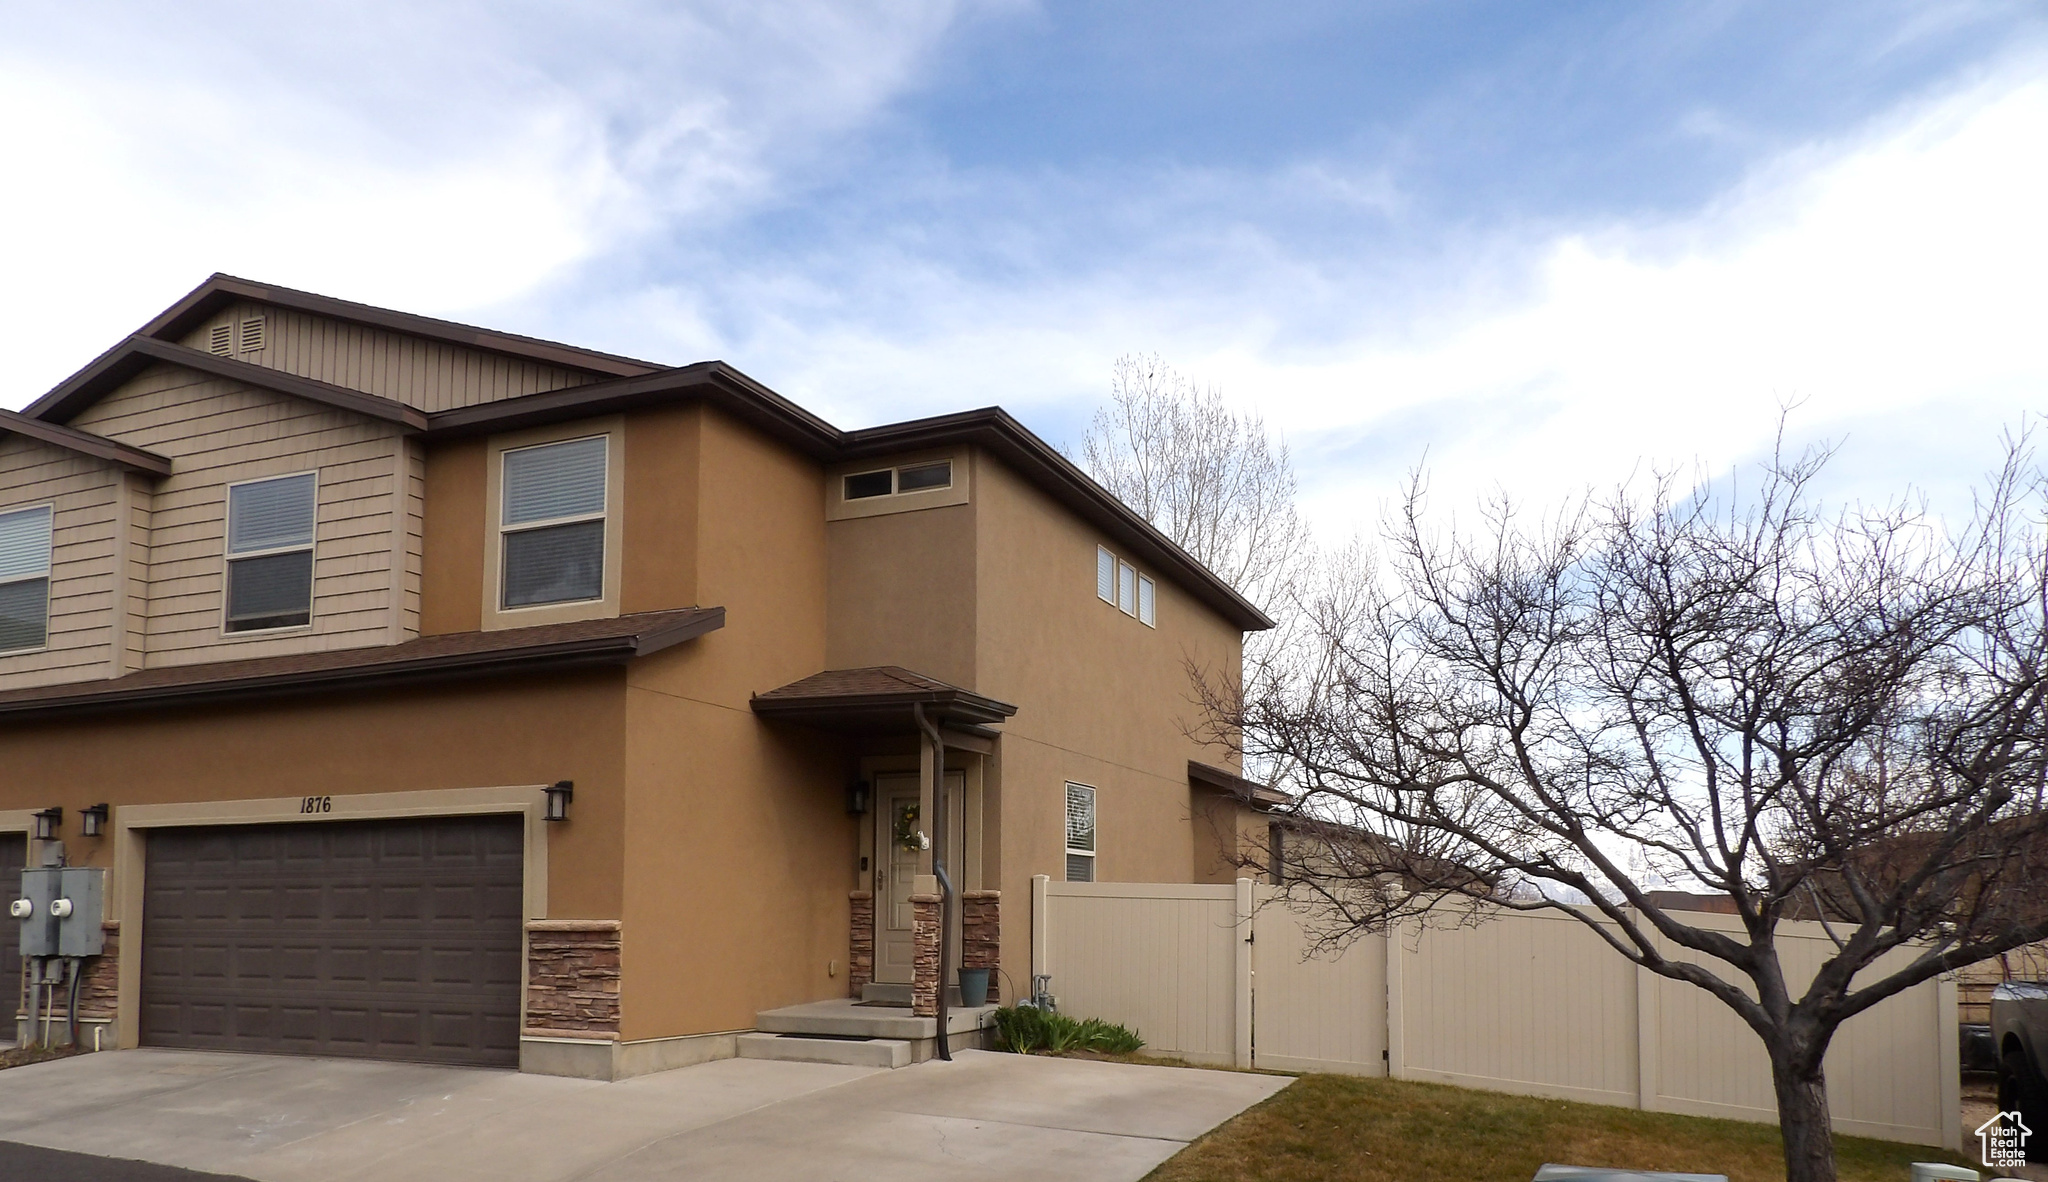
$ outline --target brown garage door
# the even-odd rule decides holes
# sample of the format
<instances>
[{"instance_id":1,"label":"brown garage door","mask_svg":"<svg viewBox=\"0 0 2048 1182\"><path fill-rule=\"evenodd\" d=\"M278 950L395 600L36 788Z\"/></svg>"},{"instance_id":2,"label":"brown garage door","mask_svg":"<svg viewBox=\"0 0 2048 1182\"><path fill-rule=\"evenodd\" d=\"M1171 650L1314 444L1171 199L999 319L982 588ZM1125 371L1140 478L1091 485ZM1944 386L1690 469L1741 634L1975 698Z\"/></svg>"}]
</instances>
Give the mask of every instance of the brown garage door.
<instances>
[{"instance_id":1,"label":"brown garage door","mask_svg":"<svg viewBox=\"0 0 2048 1182\"><path fill-rule=\"evenodd\" d=\"M6 996L10 988L18 1003L23 991L23 965L19 947L20 923L10 918L0 917L0 996ZM27 844L25 836L19 833L0 833L0 896L10 902L18 897L21 889L21 872L26 864ZM14 1008L8 1008L0 1022L0 1038L10 1039L14 1037Z\"/></svg>"},{"instance_id":2,"label":"brown garage door","mask_svg":"<svg viewBox=\"0 0 2048 1182\"><path fill-rule=\"evenodd\" d=\"M142 1042L155 1046L380 1058L483 1065L516 1065L521 974L522 819L510 816L155 830L148 836L142 971Z\"/></svg>"}]
</instances>

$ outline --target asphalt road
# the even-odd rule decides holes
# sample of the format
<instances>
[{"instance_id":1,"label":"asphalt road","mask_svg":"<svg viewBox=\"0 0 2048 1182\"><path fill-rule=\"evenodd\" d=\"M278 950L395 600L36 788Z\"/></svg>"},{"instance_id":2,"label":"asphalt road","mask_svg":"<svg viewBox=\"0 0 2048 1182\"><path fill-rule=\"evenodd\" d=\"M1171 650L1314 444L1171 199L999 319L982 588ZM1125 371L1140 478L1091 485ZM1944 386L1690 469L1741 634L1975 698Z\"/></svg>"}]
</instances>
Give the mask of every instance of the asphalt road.
<instances>
[{"instance_id":1,"label":"asphalt road","mask_svg":"<svg viewBox=\"0 0 2048 1182\"><path fill-rule=\"evenodd\" d=\"M206 1173L141 1161L111 1158L0 1141L0 1179L32 1179L36 1182L250 1182L238 1176Z\"/></svg>"}]
</instances>

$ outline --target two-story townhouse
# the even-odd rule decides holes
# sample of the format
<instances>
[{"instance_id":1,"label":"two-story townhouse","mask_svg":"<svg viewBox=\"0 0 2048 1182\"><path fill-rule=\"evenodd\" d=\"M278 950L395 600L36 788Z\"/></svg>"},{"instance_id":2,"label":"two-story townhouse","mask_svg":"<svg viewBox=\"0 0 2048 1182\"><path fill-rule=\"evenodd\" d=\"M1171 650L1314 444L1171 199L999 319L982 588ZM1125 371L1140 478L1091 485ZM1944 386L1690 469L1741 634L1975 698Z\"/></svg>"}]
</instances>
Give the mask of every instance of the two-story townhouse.
<instances>
[{"instance_id":1,"label":"two-story townhouse","mask_svg":"<svg viewBox=\"0 0 2048 1182\"><path fill-rule=\"evenodd\" d=\"M108 869L107 952L89 966L85 1010L118 1044L315 1053L506 1065L604 1078L732 1054L761 1011L837 997L911 1006L924 1023L954 965L991 967L999 997L1026 990L1030 877L1187 882L1234 878L1239 835L1275 799L1192 738L1189 669L1228 672L1263 615L999 409L842 432L720 362L671 367L216 276L19 414L0 412L0 835L0 869L59 861ZM934 873L935 852L951 866L952 907Z\"/></svg>"}]
</instances>

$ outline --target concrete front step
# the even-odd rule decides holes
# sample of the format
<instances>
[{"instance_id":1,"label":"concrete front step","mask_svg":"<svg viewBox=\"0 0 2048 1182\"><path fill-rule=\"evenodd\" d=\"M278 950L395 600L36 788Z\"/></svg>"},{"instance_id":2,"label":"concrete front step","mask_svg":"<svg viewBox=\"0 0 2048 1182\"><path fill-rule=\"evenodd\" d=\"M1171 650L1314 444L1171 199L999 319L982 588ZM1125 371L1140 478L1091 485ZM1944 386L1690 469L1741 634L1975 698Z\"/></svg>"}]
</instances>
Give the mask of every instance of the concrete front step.
<instances>
[{"instance_id":1,"label":"concrete front step","mask_svg":"<svg viewBox=\"0 0 2048 1182\"><path fill-rule=\"evenodd\" d=\"M904 984L871 982L863 985L861 1001L865 1003L881 1003L899 1005L907 1009L912 1003L912 985ZM948 1005L957 1009L963 1003L958 985L950 985L948 989Z\"/></svg>"},{"instance_id":2,"label":"concrete front step","mask_svg":"<svg viewBox=\"0 0 2048 1182\"><path fill-rule=\"evenodd\" d=\"M837 1038L795 1034L749 1033L738 1036L738 1058L820 1063L893 1069L910 1065L914 1057L911 1041L879 1038Z\"/></svg>"},{"instance_id":3,"label":"concrete front step","mask_svg":"<svg viewBox=\"0 0 2048 1182\"><path fill-rule=\"evenodd\" d=\"M762 1032L821 1035L834 1037L921 1040L937 1038L937 1019L912 1015L909 1010L856 1005L850 998L802 1004L757 1013L756 1025ZM984 1029L997 1006L950 1009L948 1016L948 1034L966 1034Z\"/></svg>"}]
</instances>

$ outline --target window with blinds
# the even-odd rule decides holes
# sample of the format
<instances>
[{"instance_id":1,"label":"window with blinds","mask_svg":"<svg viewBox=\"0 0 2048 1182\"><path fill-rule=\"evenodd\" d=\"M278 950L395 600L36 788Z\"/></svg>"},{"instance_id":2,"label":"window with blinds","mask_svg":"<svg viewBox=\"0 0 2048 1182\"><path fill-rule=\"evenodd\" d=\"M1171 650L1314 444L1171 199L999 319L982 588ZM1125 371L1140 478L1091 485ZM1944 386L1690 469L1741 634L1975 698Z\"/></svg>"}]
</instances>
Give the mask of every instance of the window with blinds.
<instances>
[{"instance_id":1,"label":"window with blinds","mask_svg":"<svg viewBox=\"0 0 2048 1182\"><path fill-rule=\"evenodd\" d=\"M603 595L604 542L607 480L607 436L598 436L510 450L503 453L501 528L502 538L501 607L505 609L601 599Z\"/></svg>"},{"instance_id":2,"label":"window with blinds","mask_svg":"<svg viewBox=\"0 0 2048 1182\"><path fill-rule=\"evenodd\" d=\"M1069 782L1066 786L1065 841L1066 851L1066 880L1072 882L1095 882L1096 834L1096 792L1094 788Z\"/></svg>"},{"instance_id":3,"label":"window with blinds","mask_svg":"<svg viewBox=\"0 0 2048 1182\"><path fill-rule=\"evenodd\" d=\"M48 643L49 596L51 562L52 508L46 505L0 513L0 653L41 649Z\"/></svg>"},{"instance_id":4,"label":"window with blinds","mask_svg":"<svg viewBox=\"0 0 2048 1182\"><path fill-rule=\"evenodd\" d=\"M317 493L317 481L314 473L301 474L231 485L228 494L226 631L239 632L308 626L311 620Z\"/></svg>"},{"instance_id":5,"label":"window with blinds","mask_svg":"<svg viewBox=\"0 0 2048 1182\"><path fill-rule=\"evenodd\" d=\"M1156 627L1156 586L1151 577L1140 575L1137 580L1137 615L1141 622L1148 626Z\"/></svg>"},{"instance_id":6,"label":"window with blinds","mask_svg":"<svg viewBox=\"0 0 2048 1182\"><path fill-rule=\"evenodd\" d=\"M1114 604L1117 560L1107 548L1098 546L1097 555L1096 586L1097 595L1103 601Z\"/></svg>"}]
</instances>

